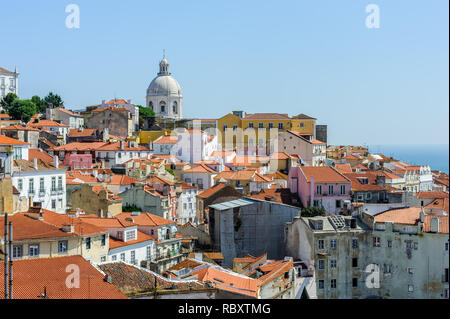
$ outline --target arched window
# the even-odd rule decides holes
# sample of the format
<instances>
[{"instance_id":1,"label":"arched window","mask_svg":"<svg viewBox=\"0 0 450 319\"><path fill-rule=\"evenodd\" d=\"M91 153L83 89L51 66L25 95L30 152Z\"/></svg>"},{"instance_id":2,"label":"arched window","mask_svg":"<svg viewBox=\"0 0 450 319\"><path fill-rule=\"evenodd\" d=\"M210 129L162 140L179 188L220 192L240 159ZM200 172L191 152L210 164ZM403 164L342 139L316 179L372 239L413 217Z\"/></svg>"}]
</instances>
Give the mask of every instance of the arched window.
<instances>
[{"instance_id":1,"label":"arched window","mask_svg":"<svg viewBox=\"0 0 450 319\"><path fill-rule=\"evenodd\" d=\"M153 105L152 101L149 101L149 105L148 103L149 109L150 107L153 111Z\"/></svg>"},{"instance_id":2,"label":"arched window","mask_svg":"<svg viewBox=\"0 0 450 319\"><path fill-rule=\"evenodd\" d=\"M166 111L165 106L166 108L166 103L163 101L161 101L160 104L160 113L165 113Z\"/></svg>"},{"instance_id":3,"label":"arched window","mask_svg":"<svg viewBox=\"0 0 450 319\"><path fill-rule=\"evenodd\" d=\"M176 114L177 114L178 109L176 100L173 104L173 113Z\"/></svg>"}]
</instances>

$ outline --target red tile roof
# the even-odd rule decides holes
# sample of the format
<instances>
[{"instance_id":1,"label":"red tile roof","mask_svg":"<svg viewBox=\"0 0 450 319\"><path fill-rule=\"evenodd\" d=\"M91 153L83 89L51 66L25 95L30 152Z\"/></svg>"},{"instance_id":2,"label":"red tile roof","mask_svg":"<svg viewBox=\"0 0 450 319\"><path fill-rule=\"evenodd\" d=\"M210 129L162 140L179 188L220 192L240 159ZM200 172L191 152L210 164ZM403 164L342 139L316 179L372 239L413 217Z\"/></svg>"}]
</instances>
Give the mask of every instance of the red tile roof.
<instances>
[{"instance_id":1,"label":"red tile roof","mask_svg":"<svg viewBox=\"0 0 450 319\"><path fill-rule=\"evenodd\" d=\"M423 227L423 231L426 232L431 232L431 222L432 218L436 218L439 219L439 233L449 234L449 217L447 214L446 216L433 214L428 214L426 215L425 216L425 221Z\"/></svg>"},{"instance_id":2,"label":"red tile roof","mask_svg":"<svg viewBox=\"0 0 450 319\"><path fill-rule=\"evenodd\" d=\"M272 113L256 113L252 114L246 114L244 117L245 120L288 120L289 118L288 114Z\"/></svg>"},{"instance_id":3,"label":"red tile roof","mask_svg":"<svg viewBox=\"0 0 450 319\"><path fill-rule=\"evenodd\" d=\"M197 196L201 198L207 198L211 196L221 189L225 187L226 185L226 183L220 183L216 185L199 193Z\"/></svg>"},{"instance_id":4,"label":"red tile roof","mask_svg":"<svg viewBox=\"0 0 450 319\"><path fill-rule=\"evenodd\" d=\"M175 224L175 222L170 220L165 219L156 215L144 212L141 213L137 216L133 216L132 217L131 212L124 212L120 214L115 216L115 218L117 218L121 220L121 221L126 219L127 218L131 218L135 224L139 225L140 226L159 226L171 224Z\"/></svg>"},{"instance_id":5,"label":"red tile roof","mask_svg":"<svg viewBox=\"0 0 450 319\"><path fill-rule=\"evenodd\" d=\"M45 162L52 163L54 160L52 156L47 153L36 148L29 148L29 156L28 154L29 161L33 161L35 157L36 158Z\"/></svg>"},{"instance_id":6,"label":"red tile roof","mask_svg":"<svg viewBox=\"0 0 450 319\"><path fill-rule=\"evenodd\" d=\"M165 135L161 136L154 141L153 144L177 144L178 140L178 137L173 135Z\"/></svg>"},{"instance_id":7,"label":"red tile roof","mask_svg":"<svg viewBox=\"0 0 450 319\"><path fill-rule=\"evenodd\" d=\"M13 277L13 295L14 299L42 299L42 294L45 286L47 299L124 299L128 298L114 285L106 282L103 274L98 271L92 264L80 256L69 256L65 257L44 258L20 260L14 260ZM73 272L73 265L77 265L80 276L79 288L67 288L66 281L69 275ZM4 286L0 284L0 294L4 296ZM0 272L2 279L4 276L4 269L0 266Z\"/></svg>"},{"instance_id":8,"label":"red tile roof","mask_svg":"<svg viewBox=\"0 0 450 319\"><path fill-rule=\"evenodd\" d=\"M94 135L97 130L98 129L84 129L81 131L80 131L77 129L70 129L68 136L71 137L86 137Z\"/></svg>"},{"instance_id":9,"label":"red tile roof","mask_svg":"<svg viewBox=\"0 0 450 319\"><path fill-rule=\"evenodd\" d=\"M30 144L25 142L19 141L19 140L4 136L5 135L0 135L0 145L28 145Z\"/></svg>"},{"instance_id":10,"label":"red tile roof","mask_svg":"<svg viewBox=\"0 0 450 319\"><path fill-rule=\"evenodd\" d=\"M218 174L219 173L203 164L201 164L197 166L189 169L183 170L182 173L205 173L214 174Z\"/></svg>"},{"instance_id":11,"label":"red tile roof","mask_svg":"<svg viewBox=\"0 0 450 319\"><path fill-rule=\"evenodd\" d=\"M382 223L386 222L391 221L397 224L416 225L418 220L420 219L420 213L423 209L420 207L409 207L407 208L393 209L379 214L375 216L375 222L379 222Z\"/></svg>"},{"instance_id":12,"label":"red tile roof","mask_svg":"<svg viewBox=\"0 0 450 319\"><path fill-rule=\"evenodd\" d=\"M311 177L314 177L314 183L347 183L351 181L331 167L327 166L320 167L312 166L303 166L299 168L303 173L307 179L308 182L311 182Z\"/></svg>"},{"instance_id":13,"label":"red tile roof","mask_svg":"<svg viewBox=\"0 0 450 319\"><path fill-rule=\"evenodd\" d=\"M37 128L48 127L69 127L69 125L59 123L52 120L39 120L39 122L31 123L28 124L29 126Z\"/></svg>"}]
</instances>

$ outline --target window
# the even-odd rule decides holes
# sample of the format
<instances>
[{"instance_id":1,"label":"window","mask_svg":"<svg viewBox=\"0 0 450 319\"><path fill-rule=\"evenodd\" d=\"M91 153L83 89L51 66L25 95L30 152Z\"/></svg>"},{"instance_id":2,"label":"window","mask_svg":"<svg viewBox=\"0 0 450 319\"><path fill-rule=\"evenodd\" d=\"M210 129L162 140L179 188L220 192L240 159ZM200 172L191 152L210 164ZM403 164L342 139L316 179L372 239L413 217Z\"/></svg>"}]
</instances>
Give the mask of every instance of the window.
<instances>
[{"instance_id":1,"label":"window","mask_svg":"<svg viewBox=\"0 0 450 319\"><path fill-rule=\"evenodd\" d=\"M408 285L408 292L413 292L414 290L414 286L412 285Z\"/></svg>"},{"instance_id":2,"label":"window","mask_svg":"<svg viewBox=\"0 0 450 319\"><path fill-rule=\"evenodd\" d=\"M316 188L317 194L320 195L322 194L322 185L317 185Z\"/></svg>"},{"instance_id":3,"label":"window","mask_svg":"<svg viewBox=\"0 0 450 319\"><path fill-rule=\"evenodd\" d=\"M359 201L363 201L364 199L364 198L363 194L358 194L357 197L358 202Z\"/></svg>"},{"instance_id":4,"label":"window","mask_svg":"<svg viewBox=\"0 0 450 319\"><path fill-rule=\"evenodd\" d=\"M381 247L381 239L378 237L373 237L373 247Z\"/></svg>"},{"instance_id":5,"label":"window","mask_svg":"<svg viewBox=\"0 0 450 319\"><path fill-rule=\"evenodd\" d=\"M51 180L51 190L52 192L56 191L56 177L52 177Z\"/></svg>"},{"instance_id":6,"label":"window","mask_svg":"<svg viewBox=\"0 0 450 319\"><path fill-rule=\"evenodd\" d=\"M274 125L273 123L268 123L268 127L269 129L273 129Z\"/></svg>"},{"instance_id":7,"label":"window","mask_svg":"<svg viewBox=\"0 0 450 319\"><path fill-rule=\"evenodd\" d=\"M117 255L113 255L111 259L112 261L116 261L117 259Z\"/></svg>"},{"instance_id":8,"label":"window","mask_svg":"<svg viewBox=\"0 0 450 319\"><path fill-rule=\"evenodd\" d=\"M324 267L325 263L323 259L319 259L321 260L318 260L318 269L322 270L326 267Z\"/></svg>"},{"instance_id":9,"label":"window","mask_svg":"<svg viewBox=\"0 0 450 319\"><path fill-rule=\"evenodd\" d=\"M130 261L133 265L136 261L135 258L135 251L133 251L135 250L131 251L130 256Z\"/></svg>"},{"instance_id":10,"label":"window","mask_svg":"<svg viewBox=\"0 0 450 319\"><path fill-rule=\"evenodd\" d=\"M328 193L331 195L332 194L334 194L334 189L333 185L329 185Z\"/></svg>"},{"instance_id":11,"label":"window","mask_svg":"<svg viewBox=\"0 0 450 319\"><path fill-rule=\"evenodd\" d=\"M15 160L22 159L22 148L20 147L16 147L15 149L14 147L14 151L13 158Z\"/></svg>"},{"instance_id":12,"label":"window","mask_svg":"<svg viewBox=\"0 0 450 319\"><path fill-rule=\"evenodd\" d=\"M352 267L354 268L358 267L358 258L352 258Z\"/></svg>"},{"instance_id":13,"label":"window","mask_svg":"<svg viewBox=\"0 0 450 319\"><path fill-rule=\"evenodd\" d=\"M39 244L30 244L29 247L29 257L35 257L39 256Z\"/></svg>"},{"instance_id":14,"label":"window","mask_svg":"<svg viewBox=\"0 0 450 319\"><path fill-rule=\"evenodd\" d=\"M337 262L336 260L330 260L330 268L336 268Z\"/></svg>"},{"instance_id":15,"label":"window","mask_svg":"<svg viewBox=\"0 0 450 319\"><path fill-rule=\"evenodd\" d=\"M91 238L89 237L88 236L85 240L86 245L86 249L90 249L91 247Z\"/></svg>"},{"instance_id":16,"label":"window","mask_svg":"<svg viewBox=\"0 0 450 319\"><path fill-rule=\"evenodd\" d=\"M336 208L341 208L341 205L342 201L340 200L336 200Z\"/></svg>"},{"instance_id":17,"label":"window","mask_svg":"<svg viewBox=\"0 0 450 319\"><path fill-rule=\"evenodd\" d=\"M147 246L146 249L146 259L149 260L151 259L151 246Z\"/></svg>"},{"instance_id":18,"label":"window","mask_svg":"<svg viewBox=\"0 0 450 319\"><path fill-rule=\"evenodd\" d=\"M24 180L20 179L18 181L18 190L21 192L23 188L23 181Z\"/></svg>"},{"instance_id":19,"label":"window","mask_svg":"<svg viewBox=\"0 0 450 319\"><path fill-rule=\"evenodd\" d=\"M384 273L391 273L391 265L389 264L384 264Z\"/></svg>"},{"instance_id":20,"label":"window","mask_svg":"<svg viewBox=\"0 0 450 319\"><path fill-rule=\"evenodd\" d=\"M445 299L449 299L449 288L445 288L444 291L444 293L443 294Z\"/></svg>"},{"instance_id":21,"label":"window","mask_svg":"<svg viewBox=\"0 0 450 319\"><path fill-rule=\"evenodd\" d=\"M337 243L338 242L334 239L333 239L331 240L330 241L330 249L334 249L332 250L336 249Z\"/></svg>"},{"instance_id":22,"label":"window","mask_svg":"<svg viewBox=\"0 0 450 319\"><path fill-rule=\"evenodd\" d=\"M58 253L67 253L68 249L68 241L66 240L62 241L59 241L58 244Z\"/></svg>"},{"instance_id":23,"label":"window","mask_svg":"<svg viewBox=\"0 0 450 319\"><path fill-rule=\"evenodd\" d=\"M388 248L392 248L392 240L388 240L387 242L388 246Z\"/></svg>"},{"instance_id":24,"label":"window","mask_svg":"<svg viewBox=\"0 0 450 319\"><path fill-rule=\"evenodd\" d=\"M258 124L258 128L262 129L263 127L264 129L264 123L260 122Z\"/></svg>"},{"instance_id":25,"label":"window","mask_svg":"<svg viewBox=\"0 0 450 319\"><path fill-rule=\"evenodd\" d=\"M278 123L278 128L279 130L283 130L283 123Z\"/></svg>"},{"instance_id":26,"label":"window","mask_svg":"<svg viewBox=\"0 0 450 319\"><path fill-rule=\"evenodd\" d=\"M407 268L408 274L412 274L410 275L414 274L414 269L411 267L409 267Z\"/></svg>"},{"instance_id":27,"label":"window","mask_svg":"<svg viewBox=\"0 0 450 319\"><path fill-rule=\"evenodd\" d=\"M177 104L176 100L173 104L173 113L176 114L177 114Z\"/></svg>"},{"instance_id":28,"label":"window","mask_svg":"<svg viewBox=\"0 0 450 319\"><path fill-rule=\"evenodd\" d=\"M318 248L319 250L323 250L324 248L324 240L318 240Z\"/></svg>"},{"instance_id":29,"label":"window","mask_svg":"<svg viewBox=\"0 0 450 319\"><path fill-rule=\"evenodd\" d=\"M330 283L330 287L333 289L335 289L337 284L336 279L331 279Z\"/></svg>"},{"instance_id":30,"label":"window","mask_svg":"<svg viewBox=\"0 0 450 319\"><path fill-rule=\"evenodd\" d=\"M44 179L42 176L40 179L40 183L39 192L41 193L45 193L45 190Z\"/></svg>"},{"instance_id":31,"label":"window","mask_svg":"<svg viewBox=\"0 0 450 319\"><path fill-rule=\"evenodd\" d=\"M299 126L302 128L304 127L304 122L300 122Z\"/></svg>"},{"instance_id":32,"label":"window","mask_svg":"<svg viewBox=\"0 0 450 319\"><path fill-rule=\"evenodd\" d=\"M120 255L120 259L121 261L125 261L125 253L121 253Z\"/></svg>"},{"instance_id":33,"label":"window","mask_svg":"<svg viewBox=\"0 0 450 319\"><path fill-rule=\"evenodd\" d=\"M318 284L318 288L320 289L324 289L324 280L319 280Z\"/></svg>"},{"instance_id":34,"label":"window","mask_svg":"<svg viewBox=\"0 0 450 319\"><path fill-rule=\"evenodd\" d=\"M248 124L248 128L252 128L253 130L254 127L254 123L253 122L249 122Z\"/></svg>"},{"instance_id":35,"label":"window","mask_svg":"<svg viewBox=\"0 0 450 319\"><path fill-rule=\"evenodd\" d=\"M352 288L357 288L358 286L358 278L352 278Z\"/></svg>"},{"instance_id":36,"label":"window","mask_svg":"<svg viewBox=\"0 0 450 319\"><path fill-rule=\"evenodd\" d=\"M237 131L238 127L237 123L236 125L235 123L233 126L233 131Z\"/></svg>"},{"instance_id":37,"label":"window","mask_svg":"<svg viewBox=\"0 0 450 319\"><path fill-rule=\"evenodd\" d=\"M130 241L135 239L135 232L134 230L132 231L127 231L126 234L126 241Z\"/></svg>"},{"instance_id":38,"label":"window","mask_svg":"<svg viewBox=\"0 0 450 319\"><path fill-rule=\"evenodd\" d=\"M353 239L352 240L352 248L355 249L359 247L358 241L359 240L355 238Z\"/></svg>"},{"instance_id":39,"label":"window","mask_svg":"<svg viewBox=\"0 0 450 319\"><path fill-rule=\"evenodd\" d=\"M341 195L344 195L346 191L346 189L345 185L341 185L340 187L340 191Z\"/></svg>"},{"instance_id":40,"label":"window","mask_svg":"<svg viewBox=\"0 0 450 319\"><path fill-rule=\"evenodd\" d=\"M59 176L58 179L58 190L61 191L63 190L62 177L63 176Z\"/></svg>"},{"instance_id":41,"label":"window","mask_svg":"<svg viewBox=\"0 0 450 319\"><path fill-rule=\"evenodd\" d=\"M447 241L444 246L444 249L447 253L449 250L449 244Z\"/></svg>"},{"instance_id":42,"label":"window","mask_svg":"<svg viewBox=\"0 0 450 319\"><path fill-rule=\"evenodd\" d=\"M56 200L53 199L51 202L51 205L52 209L56 209Z\"/></svg>"},{"instance_id":43,"label":"window","mask_svg":"<svg viewBox=\"0 0 450 319\"><path fill-rule=\"evenodd\" d=\"M223 131L227 131L228 127L228 125L226 124L224 125L223 126Z\"/></svg>"},{"instance_id":44,"label":"window","mask_svg":"<svg viewBox=\"0 0 450 319\"><path fill-rule=\"evenodd\" d=\"M13 248L13 258L22 258L23 256L23 246L21 245L14 245Z\"/></svg>"},{"instance_id":45,"label":"window","mask_svg":"<svg viewBox=\"0 0 450 319\"><path fill-rule=\"evenodd\" d=\"M106 256L101 256L101 262L106 262Z\"/></svg>"},{"instance_id":46,"label":"window","mask_svg":"<svg viewBox=\"0 0 450 319\"><path fill-rule=\"evenodd\" d=\"M106 244L106 234L102 234L101 239L101 246L105 246Z\"/></svg>"},{"instance_id":47,"label":"window","mask_svg":"<svg viewBox=\"0 0 450 319\"><path fill-rule=\"evenodd\" d=\"M35 179L31 178L29 180L29 194L34 194L34 180Z\"/></svg>"},{"instance_id":48,"label":"window","mask_svg":"<svg viewBox=\"0 0 450 319\"><path fill-rule=\"evenodd\" d=\"M366 193L366 198L367 200L371 200L372 198L372 194L369 192Z\"/></svg>"}]
</instances>

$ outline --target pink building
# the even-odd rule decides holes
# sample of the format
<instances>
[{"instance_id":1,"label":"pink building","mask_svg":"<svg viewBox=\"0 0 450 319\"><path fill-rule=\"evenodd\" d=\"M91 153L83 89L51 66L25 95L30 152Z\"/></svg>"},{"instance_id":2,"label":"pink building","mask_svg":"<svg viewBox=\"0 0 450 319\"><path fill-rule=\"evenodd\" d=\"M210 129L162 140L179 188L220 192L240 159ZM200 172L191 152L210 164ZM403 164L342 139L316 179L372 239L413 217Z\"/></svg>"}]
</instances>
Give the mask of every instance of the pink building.
<instances>
[{"instance_id":1,"label":"pink building","mask_svg":"<svg viewBox=\"0 0 450 319\"><path fill-rule=\"evenodd\" d=\"M72 170L75 169L91 169L93 164L92 155L93 154L77 154L67 153L64 159L63 164L67 166L70 166Z\"/></svg>"},{"instance_id":2,"label":"pink building","mask_svg":"<svg viewBox=\"0 0 450 319\"><path fill-rule=\"evenodd\" d=\"M301 166L299 167L292 167L289 172L288 179L288 186L292 193L297 193L304 207L315 206L324 207L327 214L337 214L342 211L345 204L344 201L351 201L351 181L332 167L326 166L320 167L314 166Z\"/></svg>"}]
</instances>

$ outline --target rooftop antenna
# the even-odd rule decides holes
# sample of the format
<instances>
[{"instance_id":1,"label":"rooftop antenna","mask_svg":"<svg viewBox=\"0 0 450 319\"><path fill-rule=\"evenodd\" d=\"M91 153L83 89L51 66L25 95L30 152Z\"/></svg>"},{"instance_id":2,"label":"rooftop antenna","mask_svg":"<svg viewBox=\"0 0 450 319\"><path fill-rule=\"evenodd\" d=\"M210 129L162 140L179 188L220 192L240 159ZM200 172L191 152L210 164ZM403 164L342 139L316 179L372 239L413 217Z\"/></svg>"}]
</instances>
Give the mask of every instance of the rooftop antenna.
<instances>
[{"instance_id":1,"label":"rooftop antenna","mask_svg":"<svg viewBox=\"0 0 450 319\"><path fill-rule=\"evenodd\" d=\"M163 60L165 57L165 49L163 49Z\"/></svg>"}]
</instances>

